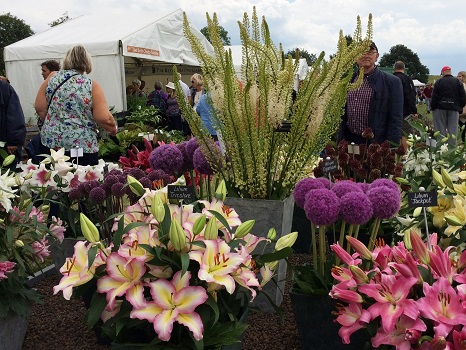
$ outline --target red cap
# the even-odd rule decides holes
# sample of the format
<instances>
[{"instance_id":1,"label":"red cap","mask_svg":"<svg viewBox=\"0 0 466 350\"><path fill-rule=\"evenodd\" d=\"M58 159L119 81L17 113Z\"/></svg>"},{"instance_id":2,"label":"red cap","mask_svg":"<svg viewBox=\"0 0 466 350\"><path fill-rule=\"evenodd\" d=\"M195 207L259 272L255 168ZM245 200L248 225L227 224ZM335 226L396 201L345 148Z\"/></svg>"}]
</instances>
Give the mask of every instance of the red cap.
<instances>
[{"instance_id":1,"label":"red cap","mask_svg":"<svg viewBox=\"0 0 466 350\"><path fill-rule=\"evenodd\" d=\"M445 66L441 69L441 73L445 72L444 71L450 70L452 69L448 66Z\"/></svg>"}]
</instances>

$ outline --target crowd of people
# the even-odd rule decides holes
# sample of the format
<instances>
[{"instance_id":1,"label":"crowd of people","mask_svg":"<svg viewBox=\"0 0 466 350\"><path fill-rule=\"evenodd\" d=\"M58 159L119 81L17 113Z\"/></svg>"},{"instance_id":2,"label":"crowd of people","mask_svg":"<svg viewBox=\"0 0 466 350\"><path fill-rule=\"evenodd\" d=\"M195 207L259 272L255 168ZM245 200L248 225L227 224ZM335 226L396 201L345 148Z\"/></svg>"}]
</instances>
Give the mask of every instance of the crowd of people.
<instances>
[{"instance_id":1,"label":"crowd of people","mask_svg":"<svg viewBox=\"0 0 466 350\"><path fill-rule=\"evenodd\" d=\"M408 122L417 112L416 104L425 100L428 113L433 112L434 131L439 131L439 138L458 134L459 127L466 125L466 72L460 71L455 78L449 65L441 69L442 77L433 86L429 83L421 90L416 90L412 80L405 72L405 64L401 61L395 62L393 75L382 71L375 65L380 55L376 45L373 41L368 51L357 60L358 69L353 76L354 82L359 75L359 71L363 69L363 80L358 89L348 91L345 108L338 134L338 139L356 143L366 143L368 139L381 143L388 140L395 147L401 143L407 148L406 135L412 131ZM108 108L105 95L100 84L86 75L92 71L91 59L84 46L78 45L68 50L63 61L63 67L55 60L46 61L41 64L41 71L44 81L38 91L35 103L35 109L40 118L39 126L41 130L27 156L34 158L35 154L45 154L51 149L65 148L67 155L73 150L81 151L79 163L83 165L98 164L98 154L97 125L101 126L111 135L115 135L118 130L114 119ZM10 154L15 154L15 162L11 165L12 170L21 159L21 154L26 135L25 120L17 94L5 77L0 77L0 147ZM157 107L166 122L169 129L183 131L187 137L192 133L179 108L174 82L168 82L165 86L157 80L154 84L154 90L146 95L144 81L135 78L127 89L127 94L146 99L147 105ZM209 95L204 88L202 75L196 73L191 76L191 88L179 78L185 98L197 113L214 140L218 139L217 131L213 123L214 110L210 104ZM450 137L447 142L452 146L456 146L456 137Z\"/></svg>"}]
</instances>

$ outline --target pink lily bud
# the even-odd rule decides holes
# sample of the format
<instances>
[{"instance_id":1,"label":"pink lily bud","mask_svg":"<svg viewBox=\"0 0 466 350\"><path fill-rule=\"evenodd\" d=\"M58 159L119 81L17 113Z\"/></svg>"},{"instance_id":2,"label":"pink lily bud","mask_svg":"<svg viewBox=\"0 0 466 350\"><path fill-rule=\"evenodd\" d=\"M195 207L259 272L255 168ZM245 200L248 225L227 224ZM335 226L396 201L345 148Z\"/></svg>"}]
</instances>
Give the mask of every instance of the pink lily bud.
<instances>
[{"instance_id":1,"label":"pink lily bud","mask_svg":"<svg viewBox=\"0 0 466 350\"><path fill-rule=\"evenodd\" d=\"M446 349L446 339L442 336L436 336L430 343L430 349L433 350L442 350Z\"/></svg>"},{"instance_id":2,"label":"pink lily bud","mask_svg":"<svg viewBox=\"0 0 466 350\"><path fill-rule=\"evenodd\" d=\"M410 231L410 237L412 248L414 252L420 261L425 264L428 265L430 261L430 257L429 252L427 247L421 238L414 230Z\"/></svg>"},{"instance_id":3,"label":"pink lily bud","mask_svg":"<svg viewBox=\"0 0 466 350\"><path fill-rule=\"evenodd\" d=\"M367 283L369 282L369 279L363 270L357 266L353 265L352 264L349 268L354 278L358 284Z\"/></svg>"},{"instance_id":4,"label":"pink lily bud","mask_svg":"<svg viewBox=\"0 0 466 350\"><path fill-rule=\"evenodd\" d=\"M372 253L370 251L363 243L353 237L349 236L345 236L348 242L355 251L365 260L367 260L372 261L373 259Z\"/></svg>"},{"instance_id":5,"label":"pink lily bud","mask_svg":"<svg viewBox=\"0 0 466 350\"><path fill-rule=\"evenodd\" d=\"M331 249L342 262L348 265L350 265L352 264L354 260L350 254L337 243L336 244L332 244L330 247Z\"/></svg>"},{"instance_id":6,"label":"pink lily bud","mask_svg":"<svg viewBox=\"0 0 466 350\"><path fill-rule=\"evenodd\" d=\"M333 299L338 299L342 301L350 303L353 302L357 303L361 303L364 301L363 300L362 296L358 293L354 291L350 290L344 290L337 288L333 287L329 294Z\"/></svg>"}]
</instances>

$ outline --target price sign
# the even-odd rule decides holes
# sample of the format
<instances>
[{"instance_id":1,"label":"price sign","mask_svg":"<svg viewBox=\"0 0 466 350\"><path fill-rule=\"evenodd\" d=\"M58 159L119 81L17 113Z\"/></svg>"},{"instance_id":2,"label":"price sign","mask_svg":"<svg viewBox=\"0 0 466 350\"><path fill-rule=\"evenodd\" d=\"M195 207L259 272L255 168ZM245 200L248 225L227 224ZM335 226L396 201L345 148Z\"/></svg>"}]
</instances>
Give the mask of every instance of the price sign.
<instances>
[{"instance_id":1,"label":"price sign","mask_svg":"<svg viewBox=\"0 0 466 350\"><path fill-rule=\"evenodd\" d=\"M431 192L414 192L408 193L408 203L409 207L426 207L437 206L437 192L433 191Z\"/></svg>"}]
</instances>

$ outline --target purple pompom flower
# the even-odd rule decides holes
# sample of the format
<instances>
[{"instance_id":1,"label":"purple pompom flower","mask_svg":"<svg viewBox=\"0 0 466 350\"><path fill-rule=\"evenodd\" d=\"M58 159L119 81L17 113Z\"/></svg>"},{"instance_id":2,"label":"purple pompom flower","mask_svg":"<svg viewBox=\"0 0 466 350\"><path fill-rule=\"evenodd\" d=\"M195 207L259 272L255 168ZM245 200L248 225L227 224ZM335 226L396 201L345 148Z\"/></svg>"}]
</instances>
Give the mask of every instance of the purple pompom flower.
<instances>
[{"instance_id":1,"label":"purple pompom flower","mask_svg":"<svg viewBox=\"0 0 466 350\"><path fill-rule=\"evenodd\" d=\"M355 183L349 180L342 180L337 182L332 186L331 190L340 198L344 195L350 192L362 192L362 189Z\"/></svg>"},{"instance_id":2,"label":"purple pompom flower","mask_svg":"<svg viewBox=\"0 0 466 350\"><path fill-rule=\"evenodd\" d=\"M131 169L127 169L126 173L132 176L133 177L138 180L145 176L146 174L142 169L138 168L129 168Z\"/></svg>"},{"instance_id":3,"label":"purple pompom flower","mask_svg":"<svg viewBox=\"0 0 466 350\"><path fill-rule=\"evenodd\" d=\"M72 202L75 201L83 199L83 192L76 188L72 189L71 189L68 195L69 195L69 198Z\"/></svg>"},{"instance_id":4,"label":"purple pompom flower","mask_svg":"<svg viewBox=\"0 0 466 350\"><path fill-rule=\"evenodd\" d=\"M184 141L176 145L176 147L182 152L183 158L183 164L182 171L188 171L193 169L194 167L192 162L192 158L193 157L189 158L186 148L188 141Z\"/></svg>"},{"instance_id":5,"label":"purple pompom flower","mask_svg":"<svg viewBox=\"0 0 466 350\"><path fill-rule=\"evenodd\" d=\"M332 184L330 180L324 177L320 177L316 179L321 182L324 186L324 188L330 189Z\"/></svg>"},{"instance_id":6,"label":"purple pompom flower","mask_svg":"<svg viewBox=\"0 0 466 350\"><path fill-rule=\"evenodd\" d=\"M198 170L201 174L212 175L213 175L213 171L209 163L205 157L204 156L200 148L197 148L194 153L193 156L193 162L194 168Z\"/></svg>"},{"instance_id":7,"label":"purple pompom flower","mask_svg":"<svg viewBox=\"0 0 466 350\"><path fill-rule=\"evenodd\" d=\"M360 187L365 194L369 189L370 187L370 184L369 183L361 182L356 182L356 185Z\"/></svg>"},{"instance_id":8,"label":"purple pompom flower","mask_svg":"<svg viewBox=\"0 0 466 350\"><path fill-rule=\"evenodd\" d=\"M126 192L126 188L124 184L120 182L113 184L111 188L112 195L116 197L116 198L120 198L124 196Z\"/></svg>"},{"instance_id":9,"label":"purple pompom flower","mask_svg":"<svg viewBox=\"0 0 466 350\"><path fill-rule=\"evenodd\" d=\"M325 188L323 183L317 179L315 178L305 178L300 181L296 184L293 192L294 198L294 200L297 206L301 208L304 208L306 194L311 190L316 189L321 189Z\"/></svg>"},{"instance_id":10,"label":"purple pompom flower","mask_svg":"<svg viewBox=\"0 0 466 350\"><path fill-rule=\"evenodd\" d=\"M367 191L367 195L372 204L373 210L373 216L377 218L383 219L387 219L392 217L399 211L401 202L401 196L398 188L396 191L386 186L379 186L371 188Z\"/></svg>"},{"instance_id":11,"label":"purple pompom flower","mask_svg":"<svg viewBox=\"0 0 466 350\"><path fill-rule=\"evenodd\" d=\"M171 144L164 144L154 149L151 153L149 157L149 162L151 165L152 169L159 169L163 170L166 174L172 175L181 171L183 164L183 156L181 152L175 145Z\"/></svg>"},{"instance_id":12,"label":"purple pompom flower","mask_svg":"<svg viewBox=\"0 0 466 350\"><path fill-rule=\"evenodd\" d=\"M191 138L187 143L185 147L187 156L189 161L193 162L193 156L195 151L199 146L199 145L196 138Z\"/></svg>"},{"instance_id":13,"label":"purple pompom flower","mask_svg":"<svg viewBox=\"0 0 466 350\"><path fill-rule=\"evenodd\" d=\"M384 186L385 186L395 191L399 191L399 187L398 186L393 180L385 178L381 178L377 179L369 185L370 190L371 189L375 187Z\"/></svg>"},{"instance_id":14,"label":"purple pompom flower","mask_svg":"<svg viewBox=\"0 0 466 350\"><path fill-rule=\"evenodd\" d=\"M340 214L343 220L352 225L362 225L368 222L372 218L373 212L372 204L366 194L362 192L350 192L340 197Z\"/></svg>"},{"instance_id":15,"label":"purple pompom flower","mask_svg":"<svg viewBox=\"0 0 466 350\"><path fill-rule=\"evenodd\" d=\"M171 183L172 181L170 176L161 170L159 169L155 169L151 171L147 176L152 182L157 181L163 181L163 187Z\"/></svg>"},{"instance_id":16,"label":"purple pompom flower","mask_svg":"<svg viewBox=\"0 0 466 350\"><path fill-rule=\"evenodd\" d=\"M100 187L95 187L90 190L89 194L89 198L92 203L97 205L101 203L105 200L106 196L106 192L105 192L104 188Z\"/></svg>"},{"instance_id":17,"label":"purple pompom flower","mask_svg":"<svg viewBox=\"0 0 466 350\"><path fill-rule=\"evenodd\" d=\"M147 177L143 177L138 180L144 188L151 190L153 189L153 185L151 180Z\"/></svg>"},{"instance_id":18,"label":"purple pompom flower","mask_svg":"<svg viewBox=\"0 0 466 350\"><path fill-rule=\"evenodd\" d=\"M333 224L337 220L339 216L340 206L340 200L335 193L330 190L324 189L313 189L308 192L305 199L304 209L307 217L310 221L316 225L328 225Z\"/></svg>"}]
</instances>

